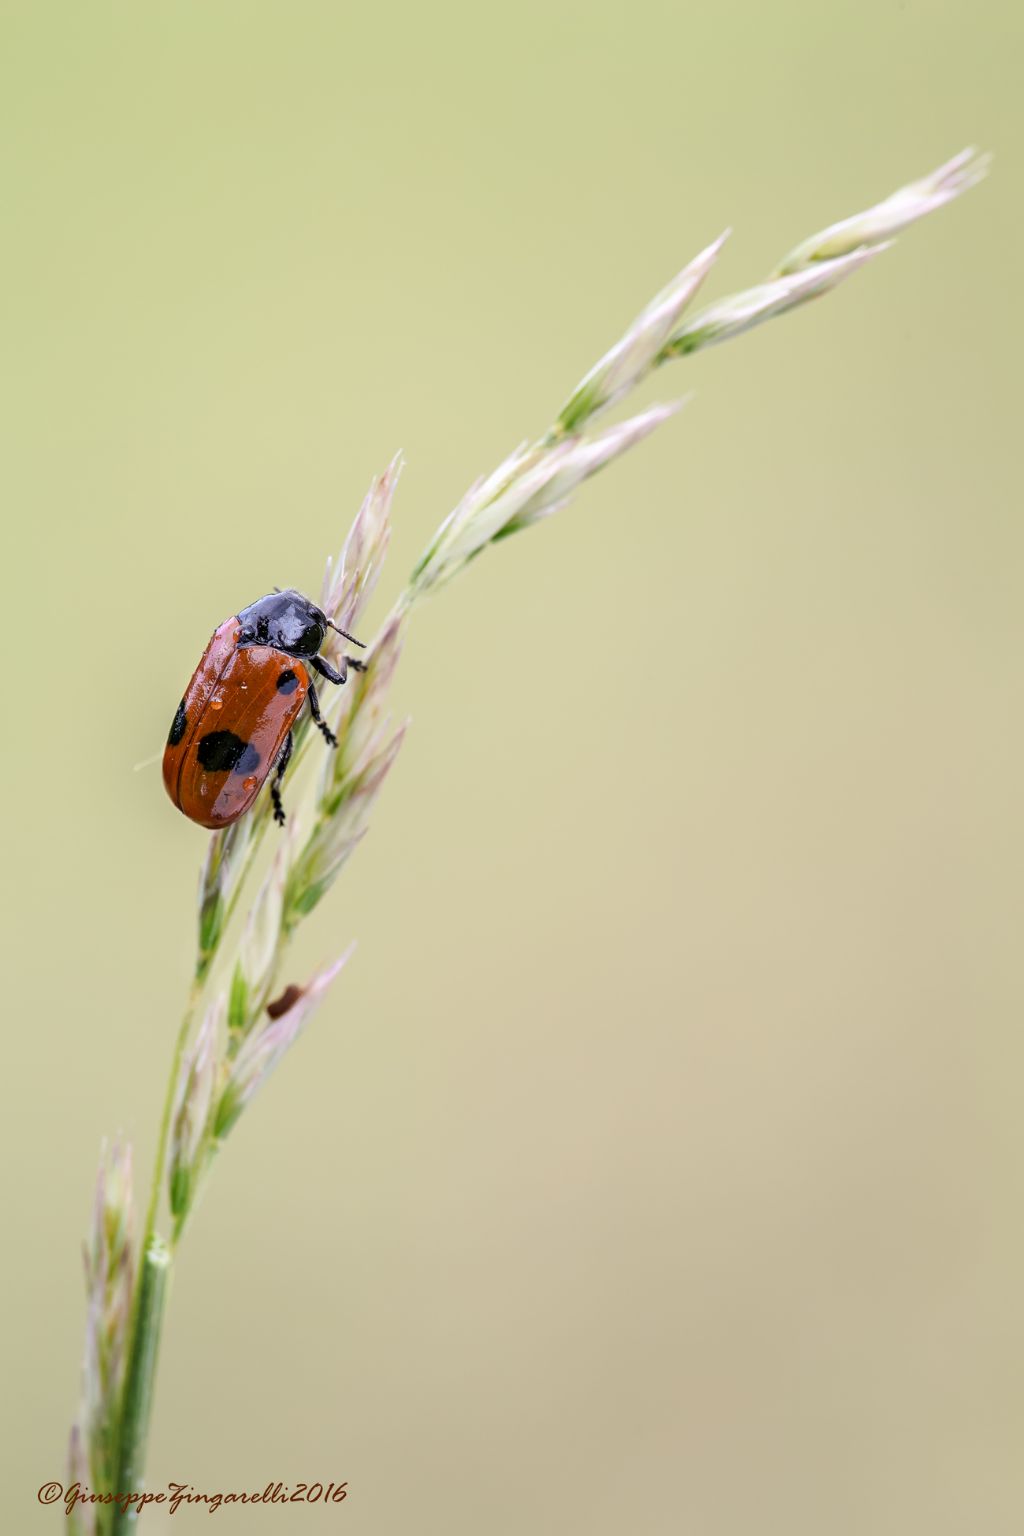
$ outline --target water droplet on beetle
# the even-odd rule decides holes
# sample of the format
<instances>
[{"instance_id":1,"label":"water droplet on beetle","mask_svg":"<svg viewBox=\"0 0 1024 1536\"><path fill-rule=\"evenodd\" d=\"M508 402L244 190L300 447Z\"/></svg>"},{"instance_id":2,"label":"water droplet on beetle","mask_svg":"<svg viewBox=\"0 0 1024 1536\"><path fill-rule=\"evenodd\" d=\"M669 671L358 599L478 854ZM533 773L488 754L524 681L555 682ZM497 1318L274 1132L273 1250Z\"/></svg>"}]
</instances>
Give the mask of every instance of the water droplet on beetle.
<instances>
[{"instance_id":1,"label":"water droplet on beetle","mask_svg":"<svg viewBox=\"0 0 1024 1536\"><path fill-rule=\"evenodd\" d=\"M243 789L248 792L255 788L258 781L254 775L243 779Z\"/></svg>"},{"instance_id":2,"label":"water droplet on beetle","mask_svg":"<svg viewBox=\"0 0 1024 1536\"><path fill-rule=\"evenodd\" d=\"M204 782L200 782L199 789L200 796L205 797L207 794L207 784Z\"/></svg>"},{"instance_id":3,"label":"water droplet on beetle","mask_svg":"<svg viewBox=\"0 0 1024 1536\"><path fill-rule=\"evenodd\" d=\"M223 700L218 698L214 698L210 700L210 708L213 710L220 710L223 706Z\"/></svg>"}]
</instances>

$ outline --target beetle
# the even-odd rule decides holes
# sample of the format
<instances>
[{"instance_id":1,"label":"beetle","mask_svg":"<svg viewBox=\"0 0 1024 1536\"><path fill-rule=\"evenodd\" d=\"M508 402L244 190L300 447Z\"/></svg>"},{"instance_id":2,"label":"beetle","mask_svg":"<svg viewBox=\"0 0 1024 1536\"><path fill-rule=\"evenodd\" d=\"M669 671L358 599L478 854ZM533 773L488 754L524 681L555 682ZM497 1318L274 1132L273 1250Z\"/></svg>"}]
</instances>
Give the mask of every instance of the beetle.
<instances>
[{"instance_id":1,"label":"beetle","mask_svg":"<svg viewBox=\"0 0 1024 1536\"><path fill-rule=\"evenodd\" d=\"M163 757L163 778L170 800L190 819L209 829L228 827L249 810L269 776L275 822L285 823L280 785L293 749L292 729L307 699L313 720L331 748L338 740L322 716L312 672L337 685L345 683L349 668L364 672L366 663L346 654L337 669L318 653L330 628L362 649L362 643L342 629L300 591L276 589L223 622L214 632L173 718Z\"/></svg>"}]
</instances>

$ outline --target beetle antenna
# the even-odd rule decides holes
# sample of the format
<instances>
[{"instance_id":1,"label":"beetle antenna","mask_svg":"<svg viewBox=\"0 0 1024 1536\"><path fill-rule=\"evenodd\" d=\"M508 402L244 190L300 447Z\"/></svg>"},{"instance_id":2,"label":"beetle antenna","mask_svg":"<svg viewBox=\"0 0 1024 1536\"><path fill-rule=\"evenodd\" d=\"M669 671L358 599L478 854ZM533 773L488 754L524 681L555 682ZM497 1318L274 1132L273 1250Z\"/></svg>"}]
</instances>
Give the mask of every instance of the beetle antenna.
<instances>
[{"instance_id":1,"label":"beetle antenna","mask_svg":"<svg viewBox=\"0 0 1024 1536\"><path fill-rule=\"evenodd\" d=\"M328 618L325 620L329 626L345 638L360 648L366 648L366 644L341 628Z\"/></svg>"}]
</instances>

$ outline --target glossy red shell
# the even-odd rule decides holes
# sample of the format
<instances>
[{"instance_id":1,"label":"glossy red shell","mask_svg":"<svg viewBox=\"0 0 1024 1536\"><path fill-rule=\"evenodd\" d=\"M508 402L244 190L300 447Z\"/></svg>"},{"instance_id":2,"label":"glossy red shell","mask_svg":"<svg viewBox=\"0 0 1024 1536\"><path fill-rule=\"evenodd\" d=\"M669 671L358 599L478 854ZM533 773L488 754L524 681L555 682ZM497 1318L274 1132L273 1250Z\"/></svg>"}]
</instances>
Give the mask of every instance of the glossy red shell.
<instances>
[{"instance_id":1,"label":"glossy red shell","mask_svg":"<svg viewBox=\"0 0 1024 1536\"><path fill-rule=\"evenodd\" d=\"M230 618L215 631L190 682L173 723L163 758L163 782L172 801L190 819L211 830L228 826L252 807L308 694L309 677L303 662L269 646L237 646L238 619Z\"/></svg>"}]
</instances>

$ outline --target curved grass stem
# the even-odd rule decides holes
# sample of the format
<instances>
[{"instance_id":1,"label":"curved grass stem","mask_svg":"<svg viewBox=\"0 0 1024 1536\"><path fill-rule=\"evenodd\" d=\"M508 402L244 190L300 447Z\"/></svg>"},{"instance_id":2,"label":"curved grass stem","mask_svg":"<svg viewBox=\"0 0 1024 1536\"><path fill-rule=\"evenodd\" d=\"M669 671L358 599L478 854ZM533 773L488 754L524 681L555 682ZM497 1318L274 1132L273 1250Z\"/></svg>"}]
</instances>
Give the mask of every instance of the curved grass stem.
<instances>
[{"instance_id":1,"label":"curved grass stem","mask_svg":"<svg viewBox=\"0 0 1024 1536\"><path fill-rule=\"evenodd\" d=\"M766 282L710 304L685 320L684 312L719 254L721 239L706 249L645 309L617 344L584 376L545 435L516 449L492 474L474 484L432 538L370 653L370 670L353 685L345 709L346 753L326 776L304 847L280 854L282 888L273 887L269 941L253 921L254 939L240 941L240 1033L224 1042L224 999L204 1010L191 1055L190 1043L214 964L267 830L268 806L209 843L201 886L197 963L175 1043L158 1136L137 1280L131 1293L130 1157L123 1152L102 1175L98 1233L89 1273L93 1348L87 1355L86 1429L91 1429L93 1464L109 1474L108 1430L115 1450L116 1486L103 1492L124 1496L141 1493L159 1342L171 1263L208 1158L291 1043L344 963L347 953L301 988L291 984L269 1010L293 927L315 907L365 832L370 811L401 744L406 726L393 727L387 693L401 649L407 611L428 591L437 590L485 549L559 511L588 479L665 422L676 407L659 405L596 433L592 424L665 362L729 339L832 288L888 246L906 225L950 201L985 175L987 158L966 152L872 208L828 228L792 250ZM351 629L374 587L390 535L390 505L401 462L397 459L372 485L335 568L329 560L323 602L335 628ZM98 1507L99 1536L115 1536L138 1518L135 1505ZM168 1243L157 1230L170 1160L172 1233ZM312 734L307 721L296 733L295 764L306 756ZM113 1318L100 1342L98 1320ZM125 1350L114 1367L112 1341Z\"/></svg>"},{"instance_id":2,"label":"curved grass stem","mask_svg":"<svg viewBox=\"0 0 1024 1536\"><path fill-rule=\"evenodd\" d=\"M160 1236L153 1236L147 1241L140 1270L130 1349L126 1370L117 1445L116 1475L114 1492L122 1496L141 1491L150 1418L155 1388L157 1358L170 1271L171 1253ZM111 1516L109 1529L112 1536L133 1527L138 1515L137 1508L126 1502L108 1506Z\"/></svg>"}]
</instances>

